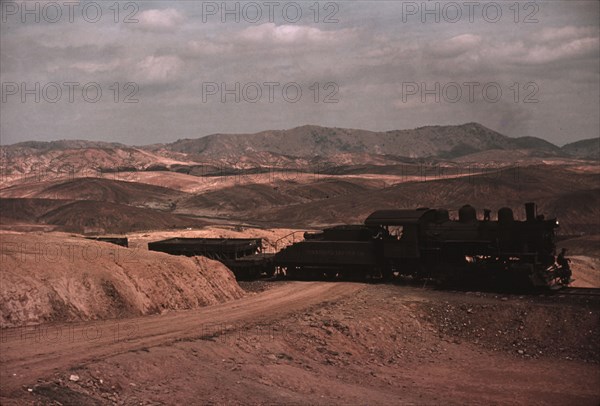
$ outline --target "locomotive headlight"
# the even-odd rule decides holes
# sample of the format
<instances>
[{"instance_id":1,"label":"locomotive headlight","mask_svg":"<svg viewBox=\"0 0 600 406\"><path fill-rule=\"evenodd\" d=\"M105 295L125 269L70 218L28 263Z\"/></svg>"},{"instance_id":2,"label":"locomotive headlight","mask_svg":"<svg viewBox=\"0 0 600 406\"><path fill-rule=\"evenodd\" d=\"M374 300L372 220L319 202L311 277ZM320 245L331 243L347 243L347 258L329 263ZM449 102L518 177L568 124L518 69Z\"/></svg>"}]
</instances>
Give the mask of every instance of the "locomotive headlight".
<instances>
[{"instance_id":1,"label":"locomotive headlight","mask_svg":"<svg viewBox=\"0 0 600 406\"><path fill-rule=\"evenodd\" d=\"M559 225L559 221L557 219L555 223L557 227Z\"/></svg>"}]
</instances>

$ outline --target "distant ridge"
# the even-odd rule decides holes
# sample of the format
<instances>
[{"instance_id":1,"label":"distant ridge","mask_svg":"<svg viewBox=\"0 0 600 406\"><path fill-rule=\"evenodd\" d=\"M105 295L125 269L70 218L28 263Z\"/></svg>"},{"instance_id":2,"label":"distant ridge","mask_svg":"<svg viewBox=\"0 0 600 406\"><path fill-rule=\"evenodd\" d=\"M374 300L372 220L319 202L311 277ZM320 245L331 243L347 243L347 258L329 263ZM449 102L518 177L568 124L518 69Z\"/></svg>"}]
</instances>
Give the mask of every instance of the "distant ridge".
<instances>
[{"instance_id":1,"label":"distant ridge","mask_svg":"<svg viewBox=\"0 0 600 406\"><path fill-rule=\"evenodd\" d=\"M116 148L121 149L166 150L196 154L234 148L229 145L231 141L241 143L240 147L248 151L263 151L293 155L304 152L290 147L289 142L302 141L312 148L311 153L321 149L324 155L328 152L361 152L393 155L410 157L415 155L421 157L443 155L454 157L491 149L536 149L548 152L563 152L572 156L596 155L600 147L600 137L586 139L567 144L561 148L546 140L533 136L509 137L475 122L471 122L459 125L438 125L424 126L411 129L383 131L377 132L368 130L306 125L284 130L267 130L255 133L219 133L193 138L179 139L175 142L133 146L117 142L83 140L25 141L12 144L0 145L0 148L13 151L23 149L46 151L89 148L106 149Z\"/></svg>"},{"instance_id":2,"label":"distant ridge","mask_svg":"<svg viewBox=\"0 0 600 406\"><path fill-rule=\"evenodd\" d=\"M595 159L598 160L600 159L600 137L596 137L567 144L562 147L562 151L571 156L579 158Z\"/></svg>"},{"instance_id":3,"label":"distant ridge","mask_svg":"<svg viewBox=\"0 0 600 406\"><path fill-rule=\"evenodd\" d=\"M472 122L460 125L438 126L426 126L413 129L378 132L359 129L334 128L307 125L285 130L271 130L248 134L215 134L193 139L181 139L170 143L141 146L128 146L120 143L78 140L63 140L46 142L30 141L0 147L2 177L11 182L16 178L32 175L39 176L39 168L56 177L69 171L79 174L87 172L88 176L111 171L172 170L190 173L206 170L203 166L238 168L261 167L306 167L315 162L330 167L349 165L390 165L418 160L464 160L489 161L496 157L507 162L534 157L541 159L556 157L590 159L600 159L600 144L598 138L568 144L561 148L540 138L528 136L515 138L506 136L480 124Z\"/></svg>"},{"instance_id":4,"label":"distant ridge","mask_svg":"<svg viewBox=\"0 0 600 406\"><path fill-rule=\"evenodd\" d=\"M23 148L42 150L76 149L81 148L131 148L128 146L120 143L99 141L77 140L57 140L55 141L25 141L9 145L10 149Z\"/></svg>"},{"instance_id":5,"label":"distant ridge","mask_svg":"<svg viewBox=\"0 0 600 406\"><path fill-rule=\"evenodd\" d=\"M497 149L504 150L531 149L547 154L555 155L561 153L561 148L549 142L535 137L510 138L477 123L468 123L463 125L449 126L430 126L407 130L396 130L384 132L339 128L331 128L312 125L307 125L287 130L273 130L250 134L215 134L195 139L183 139L167 144L151 146L154 150L161 148L175 152L216 157L238 156L260 152L297 157L331 156L338 154L358 154L387 155L411 158L441 157L450 159L482 151Z\"/></svg>"}]
</instances>

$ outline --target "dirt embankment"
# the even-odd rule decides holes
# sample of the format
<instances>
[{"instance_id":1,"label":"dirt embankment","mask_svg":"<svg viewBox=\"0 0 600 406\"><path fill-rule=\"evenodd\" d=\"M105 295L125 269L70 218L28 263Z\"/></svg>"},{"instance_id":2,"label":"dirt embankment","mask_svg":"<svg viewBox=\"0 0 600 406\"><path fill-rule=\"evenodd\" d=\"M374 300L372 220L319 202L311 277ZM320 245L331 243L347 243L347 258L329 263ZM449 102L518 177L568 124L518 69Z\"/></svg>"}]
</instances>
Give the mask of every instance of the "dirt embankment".
<instances>
[{"instance_id":1,"label":"dirt embankment","mask_svg":"<svg viewBox=\"0 0 600 406\"><path fill-rule=\"evenodd\" d=\"M1 261L0 284L0 327L6 327L35 324L53 321L72 321L114 318L157 313L175 309L192 309L241 297L244 293L237 283L233 274L221 263L200 257L192 258L174 256L140 249L128 249L107 243L60 235L38 234L26 234L3 232L0 236Z\"/></svg>"},{"instance_id":2,"label":"dirt embankment","mask_svg":"<svg viewBox=\"0 0 600 406\"><path fill-rule=\"evenodd\" d=\"M600 287L600 234L595 234L559 241L557 244L557 250L564 248L568 249L567 256L571 261L571 268L573 275L574 282L570 286L579 287Z\"/></svg>"},{"instance_id":3,"label":"dirt embankment","mask_svg":"<svg viewBox=\"0 0 600 406\"><path fill-rule=\"evenodd\" d=\"M568 256L571 261L570 265L572 272L572 279L575 279L569 286L578 287L591 287L600 288L600 258L580 255L575 256Z\"/></svg>"}]
</instances>

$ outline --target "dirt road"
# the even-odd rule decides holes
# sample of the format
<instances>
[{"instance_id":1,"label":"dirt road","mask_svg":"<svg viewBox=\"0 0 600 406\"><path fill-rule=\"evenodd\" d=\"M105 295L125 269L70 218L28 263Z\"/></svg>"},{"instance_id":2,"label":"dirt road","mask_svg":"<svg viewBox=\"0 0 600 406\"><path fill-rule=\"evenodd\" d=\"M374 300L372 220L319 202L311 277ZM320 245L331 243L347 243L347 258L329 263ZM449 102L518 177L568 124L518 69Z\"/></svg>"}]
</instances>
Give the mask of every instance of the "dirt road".
<instances>
[{"instance_id":1,"label":"dirt road","mask_svg":"<svg viewBox=\"0 0 600 406\"><path fill-rule=\"evenodd\" d=\"M202 405L372 405L491 404L597 405L600 400L600 354L596 348L600 335L600 300L581 297L500 295L478 292L450 292L395 285L315 282L256 282L242 284L249 296L238 300L201 309L112 321L57 325L2 331L0 401L1 405L162 405L179 404Z\"/></svg>"},{"instance_id":2,"label":"dirt road","mask_svg":"<svg viewBox=\"0 0 600 406\"><path fill-rule=\"evenodd\" d=\"M0 364L0 388L2 397L11 397L21 390L22 385L27 385L57 370L64 370L109 356L183 340L200 337L206 334L208 326L235 324L246 322L259 323L315 304L327 300L336 299L359 290L359 285L338 283L302 283L300 290L298 283L283 284L278 288L230 302L197 310L127 319L71 324L60 324L3 330L1 339Z\"/></svg>"}]
</instances>

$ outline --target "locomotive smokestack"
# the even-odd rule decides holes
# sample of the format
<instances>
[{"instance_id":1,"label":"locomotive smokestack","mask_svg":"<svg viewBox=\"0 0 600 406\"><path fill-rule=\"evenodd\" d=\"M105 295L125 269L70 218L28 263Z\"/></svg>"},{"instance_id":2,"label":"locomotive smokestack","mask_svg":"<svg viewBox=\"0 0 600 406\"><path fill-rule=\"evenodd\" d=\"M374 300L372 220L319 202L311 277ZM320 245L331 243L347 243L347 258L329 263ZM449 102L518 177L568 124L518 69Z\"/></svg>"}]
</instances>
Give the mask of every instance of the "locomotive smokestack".
<instances>
[{"instance_id":1,"label":"locomotive smokestack","mask_svg":"<svg viewBox=\"0 0 600 406\"><path fill-rule=\"evenodd\" d=\"M526 220L529 221L534 221L536 217L536 208L535 203L531 202L525 204L526 214Z\"/></svg>"}]
</instances>

